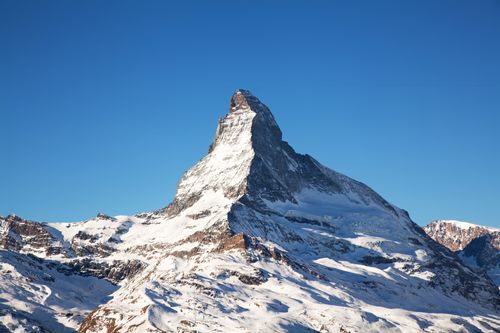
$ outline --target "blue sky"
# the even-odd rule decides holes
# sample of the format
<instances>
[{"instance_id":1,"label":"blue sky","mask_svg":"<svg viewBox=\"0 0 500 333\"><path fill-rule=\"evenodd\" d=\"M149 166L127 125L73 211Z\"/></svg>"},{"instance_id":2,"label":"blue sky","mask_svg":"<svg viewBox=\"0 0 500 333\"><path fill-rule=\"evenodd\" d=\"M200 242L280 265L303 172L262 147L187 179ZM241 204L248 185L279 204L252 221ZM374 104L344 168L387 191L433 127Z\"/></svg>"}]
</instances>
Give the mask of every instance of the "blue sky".
<instances>
[{"instance_id":1,"label":"blue sky","mask_svg":"<svg viewBox=\"0 0 500 333\"><path fill-rule=\"evenodd\" d=\"M0 2L0 203L0 216L12 213L31 219L46 221L82 220L101 211L110 214L128 214L164 207L171 199L182 173L206 153L215 130L217 118L227 112L230 95L238 88L250 89L271 108L287 140L299 152L310 154L326 165L370 185L391 202L408 210L415 221L423 225L433 219L450 218L500 227L500 5L498 1L298 1L184 1L180 4L164 1L5 1Z\"/></svg>"}]
</instances>

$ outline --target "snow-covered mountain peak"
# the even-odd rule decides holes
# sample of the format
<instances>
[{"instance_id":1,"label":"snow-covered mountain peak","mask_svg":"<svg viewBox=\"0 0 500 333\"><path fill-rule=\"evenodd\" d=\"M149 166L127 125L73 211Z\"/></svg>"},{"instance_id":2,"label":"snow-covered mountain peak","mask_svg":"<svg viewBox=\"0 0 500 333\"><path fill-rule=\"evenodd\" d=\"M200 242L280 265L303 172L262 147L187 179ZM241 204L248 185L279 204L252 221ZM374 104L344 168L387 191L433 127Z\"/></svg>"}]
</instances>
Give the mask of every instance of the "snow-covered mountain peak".
<instances>
[{"instance_id":1,"label":"snow-covered mountain peak","mask_svg":"<svg viewBox=\"0 0 500 333\"><path fill-rule=\"evenodd\" d=\"M267 130L256 130L255 118L272 120L269 126L278 128L268 108L246 90L238 90L231 98L229 111L223 118L219 119L213 141L206 156L184 174L178 186L174 200L165 210L168 215L175 215L196 203L205 194L217 195L233 200L240 198L246 191L246 180L250 171L250 167L255 155L254 146L255 130L260 133L271 133Z\"/></svg>"},{"instance_id":2,"label":"snow-covered mountain peak","mask_svg":"<svg viewBox=\"0 0 500 333\"><path fill-rule=\"evenodd\" d=\"M215 136L207 154L193 167L184 174L178 186L174 201L164 211L170 216L177 214L196 203L204 194L219 195L235 202L241 198L247 203L252 202L252 207L267 210L265 202L288 202L295 203L305 190L338 195L344 200L366 206L372 204L377 207L398 214L395 208L367 186L323 166L309 155L298 154L288 143L282 140L282 133L269 108L249 91L240 89L231 96L229 112L218 123Z\"/></svg>"},{"instance_id":3,"label":"snow-covered mountain peak","mask_svg":"<svg viewBox=\"0 0 500 333\"><path fill-rule=\"evenodd\" d=\"M182 176L173 202L164 209L132 216L108 216L101 213L88 221L44 224L10 217L0 219L0 246L6 249L0 256L7 264L0 265L0 323L11 319L10 328L22 327L27 317L35 321L76 328L79 324L79 332L250 332L428 332L477 331L493 332L499 328L500 293L490 279L464 266L454 254L430 239L410 218L406 212L392 205L366 185L325 167L310 156L297 153L282 138L281 132L269 109L247 90L238 90L231 98L229 112L219 121L214 139L208 154ZM50 295L74 295L77 302L88 296L93 300L87 304L53 302ZM4 299L9 299L10 313L2 314ZM71 276L70 285L78 279L85 283L67 286L65 275ZM25 289L37 297L26 296ZM33 266L39 274L33 277Z\"/></svg>"},{"instance_id":4,"label":"snow-covered mountain peak","mask_svg":"<svg viewBox=\"0 0 500 333\"><path fill-rule=\"evenodd\" d=\"M250 131L251 133L251 142L254 147L262 141L268 142L279 143L282 137L282 133L271 112L270 109L248 90L238 89L232 96L230 102L229 113L222 119L221 123L224 124L228 119L241 118L240 121L251 121ZM220 127L221 133L228 128ZM247 116L249 112L252 116ZM219 132L215 135L218 136Z\"/></svg>"}]
</instances>

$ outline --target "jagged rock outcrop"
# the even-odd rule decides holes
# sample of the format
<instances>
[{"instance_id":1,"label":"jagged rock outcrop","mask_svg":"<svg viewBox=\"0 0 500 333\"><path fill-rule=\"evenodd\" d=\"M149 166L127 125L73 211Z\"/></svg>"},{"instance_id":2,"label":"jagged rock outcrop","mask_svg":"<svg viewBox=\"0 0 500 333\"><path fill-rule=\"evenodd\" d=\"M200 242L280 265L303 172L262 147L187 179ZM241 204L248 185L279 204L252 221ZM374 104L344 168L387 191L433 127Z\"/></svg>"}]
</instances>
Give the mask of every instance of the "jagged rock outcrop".
<instances>
[{"instance_id":1,"label":"jagged rock outcrop","mask_svg":"<svg viewBox=\"0 0 500 333\"><path fill-rule=\"evenodd\" d=\"M66 255L66 253L60 242L51 234L43 224L23 219L15 215L9 215L6 217L0 217L0 246L4 249L44 254L45 255Z\"/></svg>"},{"instance_id":2,"label":"jagged rock outcrop","mask_svg":"<svg viewBox=\"0 0 500 333\"><path fill-rule=\"evenodd\" d=\"M452 251L457 251L462 250L473 240L487 234L500 234L500 230L496 230L496 229L459 221L451 220L435 220L423 228L429 236Z\"/></svg>"},{"instance_id":3,"label":"jagged rock outcrop","mask_svg":"<svg viewBox=\"0 0 500 333\"><path fill-rule=\"evenodd\" d=\"M500 233L489 233L473 239L463 250L463 255L468 257L475 256L478 266L487 266L492 263L498 263L500 258Z\"/></svg>"},{"instance_id":4,"label":"jagged rock outcrop","mask_svg":"<svg viewBox=\"0 0 500 333\"><path fill-rule=\"evenodd\" d=\"M478 272L486 274L500 287L500 229L477 225L470 223L451 220L434 221L425 227L424 229L429 236L439 243L453 251L461 258L464 263Z\"/></svg>"}]
</instances>

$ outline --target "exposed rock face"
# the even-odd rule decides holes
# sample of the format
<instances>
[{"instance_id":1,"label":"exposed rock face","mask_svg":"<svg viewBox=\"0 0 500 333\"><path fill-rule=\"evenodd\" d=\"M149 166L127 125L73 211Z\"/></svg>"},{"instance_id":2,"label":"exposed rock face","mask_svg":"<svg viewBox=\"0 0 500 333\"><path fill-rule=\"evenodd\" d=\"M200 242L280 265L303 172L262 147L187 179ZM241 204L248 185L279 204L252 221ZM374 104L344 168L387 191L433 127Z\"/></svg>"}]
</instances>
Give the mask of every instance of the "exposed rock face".
<instances>
[{"instance_id":1,"label":"exposed rock face","mask_svg":"<svg viewBox=\"0 0 500 333\"><path fill-rule=\"evenodd\" d=\"M55 266L58 271L67 275L73 274L87 276L91 276L103 279L106 279L116 284L128 277L132 277L139 272L144 269L145 264L138 260L130 260L126 261L115 260L111 262L93 260L90 258L79 259L70 261L65 265Z\"/></svg>"},{"instance_id":2,"label":"exposed rock face","mask_svg":"<svg viewBox=\"0 0 500 333\"><path fill-rule=\"evenodd\" d=\"M49 232L45 226L39 223L26 220L14 215L10 215L4 218L0 216L0 246L4 249L19 251L24 251L28 252L41 253L45 255L55 255L59 254L66 255L66 254L60 242Z\"/></svg>"},{"instance_id":3,"label":"exposed rock face","mask_svg":"<svg viewBox=\"0 0 500 333\"><path fill-rule=\"evenodd\" d=\"M411 332L494 331L500 328L499 308L500 296L496 286L487 278L463 265L456 255L431 239L404 211L392 205L366 185L327 168L308 155L297 154L282 138L282 134L268 107L247 90L238 90L231 98L229 111L219 122L208 154L183 175L173 202L165 208L154 212L113 218L102 214L86 222L44 225L72 256L63 263L69 272L53 267L54 272L87 279L88 274L118 283L120 288L80 321L79 332L258 332L310 331L315 332ZM53 287L59 286L56 278Z\"/></svg>"},{"instance_id":4,"label":"exposed rock face","mask_svg":"<svg viewBox=\"0 0 500 333\"><path fill-rule=\"evenodd\" d=\"M429 236L452 251L458 251L462 250L473 240L481 236L488 234L499 234L500 230L495 230L491 228L485 227L464 222L449 220L437 220L424 227L424 229Z\"/></svg>"},{"instance_id":5,"label":"exposed rock face","mask_svg":"<svg viewBox=\"0 0 500 333\"><path fill-rule=\"evenodd\" d=\"M484 266L490 264L488 263L497 262L498 264L500 257L500 233L491 233L478 237L473 240L467 245L463 251L464 255L469 257L473 256L476 257L477 264L480 266Z\"/></svg>"},{"instance_id":6,"label":"exposed rock face","mask_svg":"<svg viewBox=\"0 0 500 333\"><path fill-rule=\"evenodd\" d=\"M118 287L114 286L127 278L133 276L145 268L147 264L137 259L117 258L103 259L114 253L116 249L111 239L119 240L120 236L127 230L130 221L119 222L115 219L100 213L95 219L80 223L66 224L48 224L29 221L13 215L0 218L0 244L4 250L0 250L0 294L9 296L9 298L0 297L0 322L6 323L6 332L16 331L25 332L70 332L83 321L84 317L98 305L106 300L109 294Z\"/></svg>"},{"instance_id":7,"label":"exposed rock face","mask_svg":"<svg viewBox=\"0 0 500 333\"><path fill-rule=\"evenodd\" d=\"M80 230L69 239L64 239L58 229L60 225L54 225L56 228L46 223L42 223L26 220L14 215L10 215L4 218L0 216L0 246L5 249L26 253L31 253L43 257L57 255L68 258L89 256L96 257L106 257L110 255L115 251L114 244L119 241L119 234L126 232L125 228L115 230L115 235L112 235L106 239L102 239L102 233L91 234L92 230ZM101 213L96 216L96 221L106 221L115 222L115 219Z\"/></svg>"},{"instance_id":8,"label":"exposed rock face","mask_svg":"<svg viewBox=\"0 0 500 333\"><path fill-rule=\"evenodd\" d=\"M470 267L480 272L485 273L500 287L500 229L482 226L464 222L449 220L443 220L439 221L434 221L424 228L427 234L436 241L453 251Z\"/></svg>"}]
</instances>

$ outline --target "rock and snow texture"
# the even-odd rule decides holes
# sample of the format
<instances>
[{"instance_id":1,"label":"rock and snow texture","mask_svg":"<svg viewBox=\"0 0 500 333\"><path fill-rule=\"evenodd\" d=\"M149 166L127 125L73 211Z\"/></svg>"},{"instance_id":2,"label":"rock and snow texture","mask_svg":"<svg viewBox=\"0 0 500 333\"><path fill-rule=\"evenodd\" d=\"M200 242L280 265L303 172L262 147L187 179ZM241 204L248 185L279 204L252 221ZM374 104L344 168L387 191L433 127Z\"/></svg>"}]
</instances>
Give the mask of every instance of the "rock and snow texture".
<instances>
[{"instance_id":1,"label":"rock and snow texture","mask_svg":"<svg viewBox=\"0 0 500 333\"><path fill-rule=\"evenodd\" d=\"M496 284L500 289L500 229L496 228L477 225L471 223L452 220L438 220L432 222L424 228L427 234L436 241L453 251L461 258L464 263L476 270L487 274Z\"/></svg>"},{"instance_id":2,"label":"rock and snow texture","mask_svg":"<svg viewBox=\"0 0 500 333\"><path fill-rule=\"evenodd\" d=\"M182 177L171 205L157 211L129 216L108 217L103 214L84 222L41 225L40 237L30 237L31 232L18 227L19 223L35 228L36 223L10 216L0 220L3 247L20 258L37 258L43 268L55 270L53 284L43 284L54 293L67 288L58 273L83 280L82 288L96 280L104 283L100 288L115 287L99 294L85 293L85 305L44 303L42 295L30 304L30 312L46 310L51 313L51 323L84 332L456 332L494 332L500 329L500 297L498 289L490 279L462 264L456 255L427 236L423 230L412 222L407 213L389 203L366 185L325 167L308 155L297 154L282 138L282 134L270 110L248 91L239 90L232 96L228 114L220 120L208 154ZM22 306L13 301L16 290L6 290L0 285L2 313L13 318ZM37 319L19 317L8 322L9 328L30 331ZM77 313L74 320L61 319L58 313ZM21 279L26 277L21 263L15 267ZM81 313L88 313L83 321L79 321ZM99 304L89 313L90 304Z\"/></svg>"},{"instance_id":3,"label":"rock and snow texture","mask_svg":"<svg viewBox=\"0 0 500 333\"><path fill-rule=\"evenodd\" d=\"M464 250L471 241L484 235L489 234L500 234L500 229L478 225L467 222L452 220L435 220L423 228L429 236L452 251L459 251Z\"/></svg>"},{"instance_id":4,"label":"rock and snow texture","mask_svg":"<svg viewBox=\"0 0 500 333\"><path fill-rule=\"evenodd\" d=\"M110 299L110 294L117 290L117 286L103 279L75 274L68 274L64 271L58 270L59 264L49 260L44 260L32 255L23 255L12 251L0 250L0 332L72 332L94 308Z\"/></svg>"}]
</instances>

